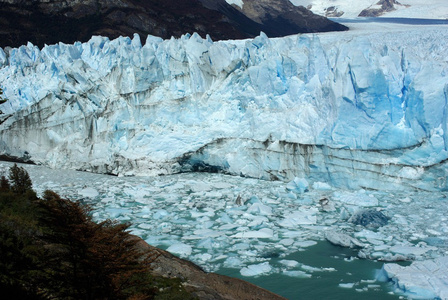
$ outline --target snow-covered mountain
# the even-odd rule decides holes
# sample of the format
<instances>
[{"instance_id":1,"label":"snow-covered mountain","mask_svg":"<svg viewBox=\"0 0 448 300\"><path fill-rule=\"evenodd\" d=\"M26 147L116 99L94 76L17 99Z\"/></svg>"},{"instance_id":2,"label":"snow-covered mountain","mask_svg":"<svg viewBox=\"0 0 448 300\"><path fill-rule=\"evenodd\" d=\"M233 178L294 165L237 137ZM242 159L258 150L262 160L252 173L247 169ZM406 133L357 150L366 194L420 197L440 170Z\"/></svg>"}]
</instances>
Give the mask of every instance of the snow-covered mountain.
<instances>
[{"instance_id":1,"label":"snow-covered mountain","mask_svg":"<svg viewBox=\"0 0 448 300\"><path fill-rule=\"evenodd\" d=\"M406 18L448 19L448 2L444 0L358 0L354 1L350 0L290 0L294 5L306 7L317 14L329 17L335 17L352 18L360 16L378 16L383 17Z\"/></svg>"},{"instance_id":2,"label":"snow-covered mountain","mask_svg":"<svg viewBox=\"0 0 448 300\"><path fill-rule=\"evenodd\" d=\"M356 31L343 33L309 34L272 39L262 35L252 40L214 42L196 35L167 40L149 36L143 46L138 36L113 40L96 36L86 43L48 45L41 50L31 44L10 50L0 50L0 81L10 101L0 106L5 114L0 117L0 153L18 157L29 157L35 162L57 168L68 168L115 174L167 174L194 170L217 171L259 178L288 180L295 177L305 177L310 181L326 181L336 186L405 189L411 187L429 190L446 189L448 149L448 60L446 54L448 35L446 27L395 28L392 33Z\"/></svg>"}]
</instances>

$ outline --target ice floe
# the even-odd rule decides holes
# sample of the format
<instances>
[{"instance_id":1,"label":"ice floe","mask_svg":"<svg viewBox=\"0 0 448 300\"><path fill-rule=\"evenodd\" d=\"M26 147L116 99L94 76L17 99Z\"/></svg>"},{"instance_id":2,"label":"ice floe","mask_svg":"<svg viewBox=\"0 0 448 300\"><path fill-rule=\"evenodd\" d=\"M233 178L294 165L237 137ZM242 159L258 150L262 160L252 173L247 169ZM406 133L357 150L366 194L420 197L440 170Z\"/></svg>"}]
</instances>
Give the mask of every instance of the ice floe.
<instances>
[{"instance_id":1,"label":"ice floe","mask_svg":"<svg viewBox=\"0 0 448 300\"><path fill-rule=\"evenodd\" d=\"M272 268L268 262L258 264L250 265L241 269L240 271L241 275L246 276L258 276L260 275L269 273L272 269Z\"/></svg>"},{"instance_id":2,"label":"ice floe","mask_svg":"<svg viewBox=\"0 0 448 300\"><path fill-rule=\"evenodd\" d=\"M355 238L343 233L334 231L326 231L325 234L325 238L331 243L335 245L344 247L353 248L357 247L361 248L365 247L365 245Z\"/></svg>"},{"instance_id":3,"label":"ice floe","mask_svg":"<svg viewBox=\"0 0 448 300\"><path fill-rule=\"evenodd\" d=\"M413 299L448 299L448 257L440 257L433 260L416 261L409 266L401 266L395 263L391 263L385 264L382 270L385 274L385 276L394 282L399 291Z\"/></svg>"},{"instance_id":4,"label":"ice floe","mask_svg":"<svg viewBox=\"0 0 448 300\"><path fill-rule=\"evenodd\" d=\"M367 190L348 190L308 187L308 191L297 193L287 189L288 183L235 177L219 174L192 173L157 177L118 177L63 170L52 170L40 166L26 165L36 191L40 194L47 189L51 189L65 197L86 202L94 208L93 217L98 220L112 218L131 223L131 230L149 243L191 260L210 272L225 268L238 269L243 276L259 276L276 273L290 277L305 278L330 270L298 260L293 261L285 258L289 254L302 251L324 239L345 247L355 247L359 257L387 262L405 260L419 261L437 259L433 262L448 274L447 265L436 258L448 256L448 198L444 192L386 192ZM353 224L350 220L356 214L366 210L385 212L391 219L379 228ZM0 175L6 174L12 163L0 162ZM333 204L334 210L322 210L322 198ZM239 195L242 203L235 203ZM396 279L399 283L401 276L397 273ZM387 269L392 279L392 269ZM284 197L290 193L296 197ZM413 201L401 201L408 198Z\"/></svg>"}]
</instances>

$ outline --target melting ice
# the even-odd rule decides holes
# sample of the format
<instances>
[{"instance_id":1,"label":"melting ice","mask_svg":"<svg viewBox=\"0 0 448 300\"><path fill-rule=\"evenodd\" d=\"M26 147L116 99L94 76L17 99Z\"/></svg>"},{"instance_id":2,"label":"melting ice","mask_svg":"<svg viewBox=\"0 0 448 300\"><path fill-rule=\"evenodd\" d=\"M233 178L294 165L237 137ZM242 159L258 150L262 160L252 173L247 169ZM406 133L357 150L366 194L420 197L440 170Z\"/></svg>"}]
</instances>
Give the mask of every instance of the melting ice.
<instances>
[{"instance_id":1,"label":"melting ice","mask_svg":"<svg viewBox=\"0 0 448 300\"><path fill-rule=\"evenodd\" d=\"M289 254L307 249L330 234L336 243L343 245L345 237L356 241L352 246L358 250L358 257L385 261L408 260L422 261L446 257L448 253L448 199L446 193L415 192L388 192L361 190L337 190L325 184L317 183L304 189L305 180L297 179L288 183L236 177L220 174L192 173L155 177L118 177L63 170L51 170L40 166L26 165L38 193L51 189L69 198L80 200L93 205L95 218L99 220L109 218L132 222L132 232L148 242L194 262L209 271L215 271L221 268L238 268L242 276L254 276L278 273L293 277L306 278L312 277L314 272L332 272L329 268L318 269L298 261L281 259ZM380 212L389 219L386 224L371 227L353 224L351 216L367 210ZM413 277L401 284L400 274L407 273L387 263L384 268L385 274L397 281L397 287L410 286ZM12 163L0 162L0 173L5 173ZM431 285L427 284L418 291L437 295L437 291L425 291ZM351 288L354 284L341 284L342 288ZM430 273L424 275L428 282L432 282ZM271 257L280 258L273 263ZM440 281L442 287L447 285Z\"/></svg>"}]
</instances>

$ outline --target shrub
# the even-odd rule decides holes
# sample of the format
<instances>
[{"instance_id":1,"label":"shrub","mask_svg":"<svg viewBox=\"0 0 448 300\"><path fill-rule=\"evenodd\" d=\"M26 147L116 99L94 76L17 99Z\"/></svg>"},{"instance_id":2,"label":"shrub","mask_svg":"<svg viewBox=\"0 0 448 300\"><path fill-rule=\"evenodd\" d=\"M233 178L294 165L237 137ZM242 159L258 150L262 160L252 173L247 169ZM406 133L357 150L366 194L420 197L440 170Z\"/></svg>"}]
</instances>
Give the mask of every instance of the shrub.
<instances>
[{"instance_id":1,"label":"shrub","mask_svg":"<svg viewBox=\"0 0 448 300\"><path fill-rule=\"evenodd\" d=\"M45 191L43 199L40 204L45 212L41 221L47 229L43 236L43 240L51 246L47 260L50 264L52 275L47 279L50 283L49 295L56 295L61 298L88 299L126 299L130 296L139 293L149 296L155 293L149 273L151 262L156 258L157 253L141 253L136 247L137 240L128 233L129 224L122 224L109 220L97 223L92 220L90 207L76 202L61 198L55 193L51 191Z\"/></svg>"}]
</instances>

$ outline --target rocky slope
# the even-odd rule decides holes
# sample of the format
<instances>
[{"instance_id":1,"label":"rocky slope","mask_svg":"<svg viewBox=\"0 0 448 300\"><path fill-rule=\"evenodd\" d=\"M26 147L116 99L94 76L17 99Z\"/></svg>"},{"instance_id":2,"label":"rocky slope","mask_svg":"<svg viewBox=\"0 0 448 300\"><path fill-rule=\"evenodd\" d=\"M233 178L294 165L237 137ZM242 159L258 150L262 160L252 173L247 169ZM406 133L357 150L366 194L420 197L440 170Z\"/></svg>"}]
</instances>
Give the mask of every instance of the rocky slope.
<instances>
[{"instance_id":1,"label":"rocky slope","mask_svg":"<svg viewBox=\"0 0 448 300\"><path fill-rule=\"evenodd\" d=\"M354 1L350 0L290 0L294 5L303 6L312 11L313 13L328 17L354 18L359 16L370 17L403 18L436 19L448 19L448 2L445 0L361 0ZM238 1L236 0L227 0L230 1Z\"/></svg>"},{"instance_id":2,"label":"rocky slope","mask_svg":"<svg viewBox=\"0 0 448 300\"><path fill-rule=\"evenodd\" d=\"M15 47L25 44L29 41L41 47L45 44L53 44L59 42L72 43L76 41L86 41L93 35L102 35L111 38L122 36L132 36L135 32L144 37L149 34L166 38L173 36L178 37L183 34L197 32L204 38L208 33L213 40L247 38L257 36L262 30L269 36L282 36L295 33L323 31L346 30L346 27L316 15L302 8L292 9L288 0L276 0L283 3L280 11L276 8L272 18L251 18L252 14L245 14L223 0L185 0L181 1L167 0L148 0L144 1L132 0L109 1L101 0L70 1L54 0L35 0L31 1L13 0L0 0L0 47L10 46ZM264 15L270 15L270 8L268 3L261 8Z\"/></svg>"},{"instance_id":3,"label":"rocky slope","mask_svg":"<svg viewBox=\"0 0 448 300\"><path fill-rule=\"evenodd\" d=\"M196 265L188 261L179 258L166 251L152 247L142 240L138 245L142 251L155 249L161 254L153 264L153 271L155 275L173 278L180 278L183 282L184 287L195 296L202 300L235 300L239 299L276 300L286 299L264 289L242 280L214 273L208 273L204 271Z\"/></svg>"},{"instance_id":4,"label":"rocky slope","mask_svg":"<svg viewBox=\"0 0 448 300\"><path fill-rule=\"evenodd\" d=\"M335 31L336 26L332 23L324 20L319 16L314 14L302 6L295 6L290 1L278 0L245 0L243 6L233 5L246 16L252 20L267 27L265 33L269 36L281 36L287 34L293 34L299 32L318 32ZM341 27L337 27L338 30L343 28Z\"/></svg>"},{"instance_id":5,"label":"rocky slope","mask_svg":"<svg viewBox=\"0 0 448 300\"><path fill-rule=\"evenodd\" d=\"M399 5L401 6L402 4L394 0L380 0L374 5L368 8L363 10L359 15L361 17L377 17L389 12L396 10L395 6Z\"/></svg>"}]
</instances>

